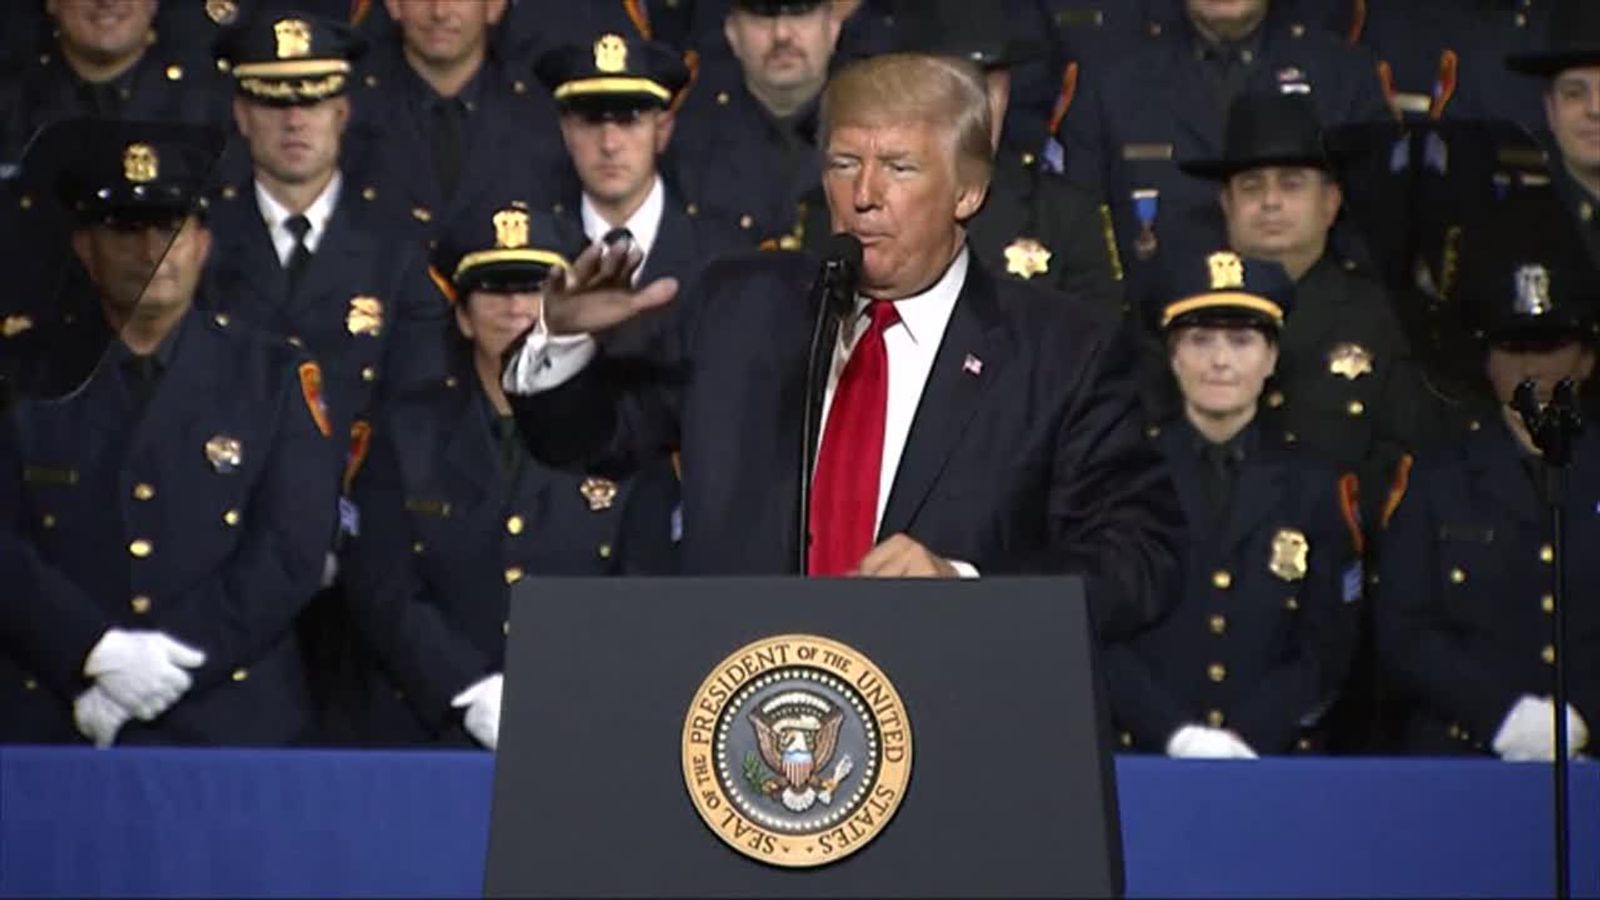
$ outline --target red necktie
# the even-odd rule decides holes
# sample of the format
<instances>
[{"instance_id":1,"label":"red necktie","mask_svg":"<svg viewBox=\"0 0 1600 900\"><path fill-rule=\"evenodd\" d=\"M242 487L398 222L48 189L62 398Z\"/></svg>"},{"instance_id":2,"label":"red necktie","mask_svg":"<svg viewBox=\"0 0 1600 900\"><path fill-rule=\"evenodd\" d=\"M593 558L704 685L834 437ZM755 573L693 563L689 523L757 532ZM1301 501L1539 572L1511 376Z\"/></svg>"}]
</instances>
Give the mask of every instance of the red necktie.
<instances>
[{"instance_id":1,"label":"red necktie","mask_svg":"<svg viewBox=\"0 0 1600 900\"><path fill-rule=\"evenodd\" d=\"M888 386L888 361L883 331L900 320L890 301L874 301L869 308L870 324L853 349L837 385L828 415L814 474L809 514L810 546L808 552L808 574L815 576L841 575L853 571L873 546L884 439Z\"/></svg>"}]
</instances>

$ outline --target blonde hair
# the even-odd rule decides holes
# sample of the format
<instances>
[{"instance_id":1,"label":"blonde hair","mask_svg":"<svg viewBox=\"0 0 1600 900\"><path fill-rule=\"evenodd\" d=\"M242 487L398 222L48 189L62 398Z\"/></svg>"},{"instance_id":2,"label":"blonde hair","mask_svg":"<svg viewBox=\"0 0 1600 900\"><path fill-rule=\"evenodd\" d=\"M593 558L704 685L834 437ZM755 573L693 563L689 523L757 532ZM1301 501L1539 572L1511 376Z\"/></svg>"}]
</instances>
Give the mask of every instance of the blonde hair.
<instances>
[{"instance_id":1,"label":"blonde hair","mask_svg":"<svg viewBox=\"0 0 1600 900\"><path fill-rule=\"evenodd\" d=\"M992 170L991 115L984 76L979 66L961 59L908 53L891 53L868 58L845 67L829 83L822 97L820 145L826 147L830 133L842 126L871 126L923 122L947 130L954 148L958 178L966 187L988 183Z\"/></svg>"}]
</instances>

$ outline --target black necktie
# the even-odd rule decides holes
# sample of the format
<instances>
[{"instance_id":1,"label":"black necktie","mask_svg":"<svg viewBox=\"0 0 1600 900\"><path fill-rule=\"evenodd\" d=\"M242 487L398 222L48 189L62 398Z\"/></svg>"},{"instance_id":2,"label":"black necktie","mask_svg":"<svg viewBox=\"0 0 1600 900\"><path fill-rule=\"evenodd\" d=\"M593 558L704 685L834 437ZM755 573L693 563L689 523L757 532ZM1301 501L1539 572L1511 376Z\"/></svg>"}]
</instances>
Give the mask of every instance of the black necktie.
<instances>
[{"instance_id":1,"label":"black necktie","mask_svg":"<svg viewBox=\"0 0 1600 900\"><path fill-rule=\"evenodd\" d=\"M456 98L444 98L433 104L430 134L431 150L442 197L447 199L453 196L460 174L464 125L462 102Z\"/></svg>"},{"instance_id":2,"label":"black necktie","mask_svg":"<svg viewBox=\"0 0 1600 900\"><path fill-rule=\"evenodd\" d=\"M525 457L523 447L514 416L496 416L493 427L498 445L503 473L514 479L519 472Z\"/></svg>"},{"instance_id":3,"label":"black necktie","mask_svg":"<svg viewBox=\"0 0 1600 900\"><path fill-rule=\"evenodd\" d=\"M601 239L603 244L608 248L623 242L633 243L634 238L630 230L625 227L617 227L607 231Z\"/></svg>"},{"instance_id":4,"label":"black necktie","mask_svg":"<svg viewBox=\"0 0 1600 900\"><path fill-rule=\"evenodd\" d=\"M1227 444L1207 444L1202 454L1206 464L1205 476L1203 480L1205 496L1213 522L1221 524L1226 517L1234 489L1237 461L1233 447Z\"/></svg>"},{"instance_id":5,"label":"black necktie","mask_svg":"<svg viewBox=\"0 0 1600 900\"><path fill-rule=\"evenodd\" d=\"M308 218L302 214L295 214L285 220L284 226L295 239L295 244L286 266L288 277L290 296L295 295L311 262L312 254L305 241L311 227Z\"/></svg>"},{"instance_id":6,"label":"black necktie","mask_svg":"<svg viewBox=\"0 0 1600 900\"><path fill-rule=\"evenodd\" d=\"M160 362L154 355L135 355L128 358L124 364L128 387L135 405L136 413L143 413L158 384L163 371Z\"/></svg>"}]
</instances>

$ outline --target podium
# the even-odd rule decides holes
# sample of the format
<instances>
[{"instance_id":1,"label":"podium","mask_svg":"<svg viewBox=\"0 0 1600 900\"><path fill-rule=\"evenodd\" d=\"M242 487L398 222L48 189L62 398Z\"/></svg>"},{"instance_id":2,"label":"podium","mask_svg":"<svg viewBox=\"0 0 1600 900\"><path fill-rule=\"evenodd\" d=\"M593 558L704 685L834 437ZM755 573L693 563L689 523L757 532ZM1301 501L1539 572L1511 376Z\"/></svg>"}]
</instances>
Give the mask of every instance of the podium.
<instances>
[{"instance_id":1,"label":"podium","mask_svg":"<svg viewBox=\"0 0 1600 900\"><path fill-rule=\"evenodd\" d=\"M1122 854L1110 741L1082 584L1074 578L882 581L876 579L727 578L531 579L514 589L485 891L488 896L1110 896L1123 892Z\"/></svg>"}]
</instances>

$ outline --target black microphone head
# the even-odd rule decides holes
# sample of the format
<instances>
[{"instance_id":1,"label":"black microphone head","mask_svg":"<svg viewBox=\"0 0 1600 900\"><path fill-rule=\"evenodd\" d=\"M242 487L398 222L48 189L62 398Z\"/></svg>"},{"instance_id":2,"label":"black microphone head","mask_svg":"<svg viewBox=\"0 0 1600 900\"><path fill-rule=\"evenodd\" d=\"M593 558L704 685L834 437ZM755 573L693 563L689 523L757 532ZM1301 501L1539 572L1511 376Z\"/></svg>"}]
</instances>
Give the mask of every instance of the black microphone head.
<instances>
[{"instance_id":1,"label":"black microphone head","mask_svg":"<svg viewBox=\"0 0 1600 900\"><path fill-rule=\"evenodd\" d=\"M1536 379L1528 378L1518 384L1514 391L1511 406L1523 419L1530 429L1534 429L1539 418L1541 409L1538 399Z\"/></svg>"},{"instance_id":2,"label":"black microphone head","mask_svg":"<svg viewBox=\"0 0 1600 900\"><path fill-rule=\"evenodd\" d=\"M859 239L853 235L846 232L841 232L830 236L823 250L824 261L842 263L852 270L859 270L863 256L863 248Z\"/></svg>"}]
</instances>

